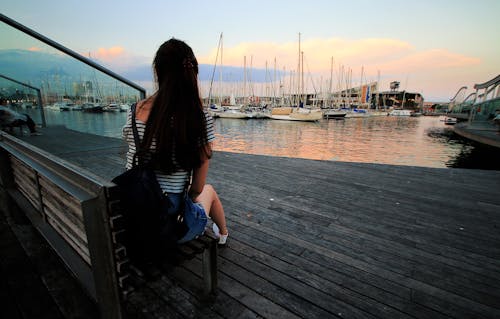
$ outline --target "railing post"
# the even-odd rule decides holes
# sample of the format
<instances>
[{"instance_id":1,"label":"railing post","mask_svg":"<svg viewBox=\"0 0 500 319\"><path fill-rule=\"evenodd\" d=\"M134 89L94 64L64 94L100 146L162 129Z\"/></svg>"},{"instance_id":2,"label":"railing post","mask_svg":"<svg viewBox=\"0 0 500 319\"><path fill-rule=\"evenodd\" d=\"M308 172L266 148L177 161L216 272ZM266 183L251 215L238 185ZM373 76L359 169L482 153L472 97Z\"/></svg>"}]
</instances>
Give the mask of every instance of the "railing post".
<instances>
[{"instance_id":1,"label":"railing post","mask_svg":"<svg viewBox=\"0 0 500 319\"><path fill-rule=\"evenodd\" d=\"M110 229L109 218L107 209L105 188L102 188L96 200L89 202L84 209L83 215L91 261L91 267L94 279L96 295L101 314L101 318L106 319L122 319L121 302L119 288L115 266L115 259Z\"/></svg>"}]
</instances>

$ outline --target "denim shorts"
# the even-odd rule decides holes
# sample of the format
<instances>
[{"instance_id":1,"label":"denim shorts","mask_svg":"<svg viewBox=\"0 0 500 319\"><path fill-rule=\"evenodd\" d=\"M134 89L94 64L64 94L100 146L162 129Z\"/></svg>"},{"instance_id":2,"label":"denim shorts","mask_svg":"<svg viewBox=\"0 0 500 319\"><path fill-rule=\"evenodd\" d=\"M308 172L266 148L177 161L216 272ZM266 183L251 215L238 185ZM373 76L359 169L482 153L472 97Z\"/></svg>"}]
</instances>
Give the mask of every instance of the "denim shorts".
<instances>
[{"instance_id":1,"label":"denim shorts","mask_svg":"<svg viewBox=\"0 0 500 319\"><path fill-rule=\"evenodd\" d=\"M207 215L203 207L200 203L193 202L190 198L183 193L172 193L167 196L170 201L171 205L167 213L174 213L178 211L181 204L185 199L185 212L184 219L188 227L188 231L182 238L178 240L178 243L184 243L196 238L198 236L203 234L207 223Z\"/></svg>"}]
</instances>

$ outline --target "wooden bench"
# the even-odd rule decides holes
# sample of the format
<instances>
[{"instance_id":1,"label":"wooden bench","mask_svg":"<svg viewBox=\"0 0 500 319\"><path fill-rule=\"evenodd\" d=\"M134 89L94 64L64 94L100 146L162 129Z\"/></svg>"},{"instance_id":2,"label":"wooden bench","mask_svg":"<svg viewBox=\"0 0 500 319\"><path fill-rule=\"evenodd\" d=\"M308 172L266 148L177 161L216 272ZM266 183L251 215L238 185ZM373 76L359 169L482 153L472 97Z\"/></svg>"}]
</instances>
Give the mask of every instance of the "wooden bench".
<instances>
[{"instance_id":1,"label":"wooden bench","mask_svg":"<svg viewBox=\"0 0 500 319\"><path fill-rule=\"evenodd\" d=\"M117 199L117 186L72 164L20 140L4 132L0 132L0 179L2 186L15 204L27 215L31 222L51 245L89 294L98 303L102 318L123 318L123 305L130 293L134 293L134 284L144 279L137 280L138 273L128 259L126 249L121 243L126 230L123 226L120 203ZM207 294L215 294L217 283L217 240L208 230L206 234L195 240L178 247L176 256L183 260L193 258L198 254L202 254L203 291Z\"/></svg>"}]
</instances>

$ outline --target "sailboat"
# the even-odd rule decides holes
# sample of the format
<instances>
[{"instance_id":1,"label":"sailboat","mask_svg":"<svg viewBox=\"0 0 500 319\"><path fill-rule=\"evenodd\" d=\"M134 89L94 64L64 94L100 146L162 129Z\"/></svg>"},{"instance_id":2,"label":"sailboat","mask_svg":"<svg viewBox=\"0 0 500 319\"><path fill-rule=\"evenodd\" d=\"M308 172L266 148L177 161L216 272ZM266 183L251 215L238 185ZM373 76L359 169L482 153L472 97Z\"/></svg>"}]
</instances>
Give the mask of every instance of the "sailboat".
<instances>
[{"instance_id":1,"label":"sailboat","mask_svg":"<svg viewBox=\"0 0 500 319\"><path fill-rule=\"evenodd\" d=\"M326 109L323 113L324 118L329 119L331 118L336 119L342 119L346 117L347 112L344 110L339 109L334 107L333 99L330 99L333 93L332 94L333 82L333 57L332 55L331 60L330 76L329 85L327 104Z\"/></svg>"},{"instance_id":2,"label":"sailboat","mask_svg":"<svg viewBox=\"0 0 500 319\"><path fill-rule=\"evenodd\" d=\"M222 74L223 43L223 33L220 34L218 49L216 57L216 61L214 65L214 72L215 74L215 69L219 55L219 49L220 51L220 82L219 89L220 103L219 105L211 103L211 96L213 80L213 74L210 86L209 99L210 107L209 105L208 111L211 116L215 118L244 119L252 118L253 117L251 112L246 112L242 105L236 105L234 97L230 97L229 105L222 105Z\"/></svg>"},{"instance_id":3,"label":"sailboat","mask_svg":"<svg viewBox=\"0 0 500 319\"><path fill-rule=\"evenodd\" d=\"M300 70L300 78L298 82L298 103L297 107L274 107L271 111L269 118L276 120L299 121L317 121L323 119L323 114L321 110L316 110L304 108L302 100L303 94L303 53L301 50L301 35L299 32L299 56L298 71L297 73L298 75Z\"/></svg>"}]
</instances>

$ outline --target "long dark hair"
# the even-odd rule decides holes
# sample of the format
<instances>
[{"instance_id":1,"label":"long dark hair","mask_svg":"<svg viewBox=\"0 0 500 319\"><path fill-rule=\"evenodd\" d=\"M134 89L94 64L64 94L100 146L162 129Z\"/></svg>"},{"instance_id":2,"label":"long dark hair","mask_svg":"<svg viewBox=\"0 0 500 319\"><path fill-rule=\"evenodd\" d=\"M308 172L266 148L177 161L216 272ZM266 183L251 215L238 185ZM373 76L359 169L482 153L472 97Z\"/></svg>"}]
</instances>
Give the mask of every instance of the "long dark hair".
<instances>
[{"instance_id":1,"label":"long dark hair","mask_svg":"<svg viewBox=\"0 0 500 319\"><path fill-rule=\"evenodd\" d=\"M200 166L204 158L211 158L211 149L207 140L206 121L199 93L197 76L198 72L198 63L191 48L182 41L172 38L161 45L157 52L153 62L153 66L158 88L155 94L152 108L147 121L142 145L144 149L149 149L154 138L156 145L156 150L153 156L153 162L155 167L164 171L168 174L180 168L190 170Z\"/></svg>"}]
</instances>

